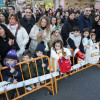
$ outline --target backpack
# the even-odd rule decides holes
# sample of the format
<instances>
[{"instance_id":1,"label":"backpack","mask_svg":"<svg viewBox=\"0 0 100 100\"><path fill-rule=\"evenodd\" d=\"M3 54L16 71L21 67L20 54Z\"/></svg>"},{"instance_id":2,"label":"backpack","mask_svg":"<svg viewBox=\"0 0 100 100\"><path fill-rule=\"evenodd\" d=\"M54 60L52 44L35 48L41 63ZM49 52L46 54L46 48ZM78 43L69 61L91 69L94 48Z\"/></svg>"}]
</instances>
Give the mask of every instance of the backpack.
<instances>
[{"instance_id":1,"label":"backpack","mask_svg":"<svg viewBox=\"0 0 100 100\"><path fill-rule=\"evenodd\" d=\"M66 60L63 56L62 59L59 59L58 62L60 70L61 73L65 73L71 70L71 64L69 59Z\"/></svg>"}]
</instances>

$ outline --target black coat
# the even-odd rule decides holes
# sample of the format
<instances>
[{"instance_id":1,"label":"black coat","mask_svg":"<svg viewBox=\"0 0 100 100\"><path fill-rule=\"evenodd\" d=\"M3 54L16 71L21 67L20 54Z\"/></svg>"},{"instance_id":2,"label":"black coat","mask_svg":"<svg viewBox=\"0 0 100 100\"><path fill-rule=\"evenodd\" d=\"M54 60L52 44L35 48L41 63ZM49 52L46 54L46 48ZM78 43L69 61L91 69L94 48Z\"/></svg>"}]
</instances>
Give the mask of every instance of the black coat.
<instances>
[{"instance_id":1,"label":"black coat","mask_svg":"<svg viewBox=\"0 0 100 100\"><path fill-rule=\"evenodd\" d=\"M14 41L14 45L10 46L8 43L9 39L7 38L9 37L3 38L0 37L0 61L3 66L3 61L7 54L9 50L11 50L12 46L13 46L17 49L15 50L19 50L19 47L16 41Z\"/></svg>"},{"instance_id":2,"label":"black coat","mask_svg":"<svg viewBox=\"0 0 100 100\"><path fill-rule=\"evenodd\" d=\"M100 41L100 25L97 25L96 29L95 27L96 39L99 43Z\"/></svg>"},{"instance_id":3,"label":"black coat","mask_svg":"<svg viewBox=\"0 0 100 100\"><path fill-rule=\"evenodd\" d=\"M77 22L75 20L71 20L68 18L64 24L62 28L61 33L63 39L64 45L64 46L68 45L66 43L67 38L69 37L69 33L72 32L73 28L73 27L77 25Z\"/></svg>"},{"instance_id":4,"label":"black coat","mask_svg":"<svg viewBox=\"0 0 100 100\"><path fill-rule=\"evenodd\" d=\"M27 20L25 16L20 20L21 25L25 28L28 34L30 33L31 29L35 23L35 20L32 16L30 20Z\"/></svg>"}]
</instances>

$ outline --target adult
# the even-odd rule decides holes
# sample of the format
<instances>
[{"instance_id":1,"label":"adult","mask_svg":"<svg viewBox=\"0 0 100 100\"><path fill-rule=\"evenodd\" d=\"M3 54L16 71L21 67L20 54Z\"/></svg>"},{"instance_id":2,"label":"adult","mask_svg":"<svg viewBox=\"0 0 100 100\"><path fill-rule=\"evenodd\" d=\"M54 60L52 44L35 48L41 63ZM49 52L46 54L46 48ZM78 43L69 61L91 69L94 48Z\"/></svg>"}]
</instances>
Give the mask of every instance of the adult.
<instances>
[{"instance_id":1,"label":"adult","mask_svg":"<svg viewBox=\"0 0 100 100\"><path fill-rule=\"evenodd\" d=\"M91 13L91 11L90 7L86 7L83 14L81 14L77 22L79 27L80 27L81 33L84 28L89 28L91 31L92 27L92 19L90 15Z\"/></svg>"},{"instance_id":2,"label":"adult","mask_svg":"<svg viewBox=\"0 0 100 100\"><path fill-rule=\"evenodd\" d=\"M20 21L21 25L25 28L28 34L30 33L31 29L35 23L35 19L33 17L31 9L27 8L25 11L25 15ZM29 46L31 39L30 39L28 43L26 48L27 48L28 50Z\"/></svg>"},{"instance_id":3,"label":"adult","mask_svg":"<svg viewBox=\"0 0 100 100\"><path fill-rule=\"evenodd\" d=\"M52 33L52 32L55 28L56 26L57 18L53 16L51 19L50 29L51 33Z\"/></svg>"},{"instance_id":4,"label":"adult","mask_svg":"<svg viewBox=\"0 0 100 100\"><path fill-rule=\"evenodd\" d=\"M100 18L97 23L97 25L95 29L96 36L96 40L99 42L100 42Z\"/></svg>"},{"instance_id":5,"label":"adult","mask_svg":"<svg viewBox=\"0 0 100 100\"><path fill-rule=\"evenodd\" d=\"M12 14L16 13L15 12L15 7L14 6L10 6L8 7L9 13L9 15Z\"/></svg>"},{"instance_id":6,"label":"adult","mask_svg":"<svg viewBox=\"0 0 100 100\"><path fill-rule=\"evenodd\" d=\"M28 36L27 32L24 27L21 26L19 21L18 16L14 15L16 14L11 14L9 17L9 23L8 27L13 34L16 38L16 40L18 44L18 45L20 48L20 49L17 53L18 57L22 57L21 56L25 50L26 44L27 44L29 40L29 36Z\"/></svg>"},{"instance_id":7,"label":"adult","mask_svg":"<svg viewBox=\"0 0 100 100\"><path fill-rule=\"evenodd\" d=\"M9 23L8 20L8 15L7 17L6 13L2 12L1 14L0 12L0 19L1 23L7 25Z\"/></svg>"},{"instance_id":8,"label":"adult","mask_svg":"<svg viewBox=\"0 0 100 100\"><path fill-rule=\"evenodd\" d=\"M37 21L39 22L35 24L31 30L30 34L29 35L31 39L31 44L30 42L29 50L31 51L32 55L33 55L38 43L41 41L44 41L45 42L45 46L46 46L45 50L48 51L48 43L50 39L50 24L49 20L47 16L42 16L44 17L41 17L39 21Z\"/></svg>"},{"instance_id":9,"label":"adult","mask_svg":"<svg viewBox=\"0 0 100 100\"><path fill-rule=\"evenodd\" d=\"M56 12L60 12L60 15L62 15L62 13L63 9L61 5L59 5L59 7L56 11Z\"/></svg>"},{"instance_id":10,"label":"adult","mask_svg":"<svg viewBox=\"0 0 100 100\"><path fill-rule=\"evenodd\" d=\"M69 13L69 17L68 18L64 24L62 28L61 33L63 39L64 45L65 47L67 45L66 41L69 36L69 33L72 32L74 26L78 25L77 24L75 20L75 13L73 11Z\"/></svg>"},{"instance_id":11,"label":"adult","mask_svg":"<svg viewBox=\"0 0 100 100\"><path fill-rule=\"evenodd\" d=\"M17 44L14 36L10 31L4 24L0 24L0 61L3 66L4 66L3 61L6 56L8 51L11 50L12 46L13 46L17 49L15 50L19 50L19 48Z\"/></svg>"}]
</instances>

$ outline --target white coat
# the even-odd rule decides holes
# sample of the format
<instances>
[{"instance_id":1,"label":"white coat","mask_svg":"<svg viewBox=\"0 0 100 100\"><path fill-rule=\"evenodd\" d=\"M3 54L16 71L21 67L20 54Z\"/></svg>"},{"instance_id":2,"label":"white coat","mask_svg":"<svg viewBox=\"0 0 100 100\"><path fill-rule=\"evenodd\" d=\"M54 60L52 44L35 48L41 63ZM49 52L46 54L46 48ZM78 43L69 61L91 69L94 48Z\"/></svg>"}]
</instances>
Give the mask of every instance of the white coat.
<instances>
[{"instance_id":1,"label":"white coat","mask_svg":"<svg viewBox=\"0 0 100 100\"><path fill-rule=\"evenodd\" d=\"M30 34L29 35L31 39L31 44L30 42L29 50L31 51L32 55L33 55L38 43L38 42L37 38L38 40L37 34L39 33L39 29L41 29L35 25L34 25L32 29L31 30ZM45 44L46 48L45 50L48 51L48 45L47 45L50 40L50 32L47 36L46 32L46 28L41 34L45 34L43 35L46 36L46 40L43 40Z\"/></svg>"},{"instance_id":2,"label":"white coat","mask_svg":"<svg viewBox=\"0 0 100 100\"><path fill-rule=\"evenodd\" d=\"M62 50L55 51L52 46L51 51L50 59L51 65L53 65L52 59L54 58L55 70L56 71L57 71L59 67L58 62L59 59L62 55L63 57ZM67 56L71 56L71 53L69 49L65 48L63 48L64 52L66 53L66 57L65 57L67 60ZM52 66L51 70L52 71L54 71ZM48 69L49 69L49 68L48 67Z\"/></svg>"},{"instance_id":3,"label":"white coat","mask_svg":"<svg viewBox=\"0 0 100 100\"><path fill-rule=\"evenodd\" d=\"M17 33L16 40L17 43L20 49L21 50L17 51L17 56L20 57L21 57L23 53L25 50L26 44L28 43L29 39L29 37L25 29L26 28L21 27L18 31ZM8 28L13 34L15 37L16 30L18 26L18 24L14 26L12 26L8 25Z\"/></svg>"}]
</instances>

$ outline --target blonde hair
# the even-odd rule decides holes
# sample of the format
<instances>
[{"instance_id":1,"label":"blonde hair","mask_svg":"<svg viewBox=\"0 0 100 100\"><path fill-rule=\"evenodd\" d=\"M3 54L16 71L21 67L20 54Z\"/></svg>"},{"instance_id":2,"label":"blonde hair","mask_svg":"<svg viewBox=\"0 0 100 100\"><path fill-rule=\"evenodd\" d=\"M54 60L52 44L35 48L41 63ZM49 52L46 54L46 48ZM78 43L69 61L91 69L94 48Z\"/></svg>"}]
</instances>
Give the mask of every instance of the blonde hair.
<instances>
[{"instance_id":1,"label":"blonde hair","mask_svg":"<svg viewBox=\"0 0 100 100\"><path fill-rule=\"evenodd\" d=\"M47 16L44 16L40 18L40 19L36 24L37 27L41 28L41 23L42 19L45 19L47 23L46 24L46 34L49 34L50 32L50 21Z\"/></svg>"}]
</instances>

